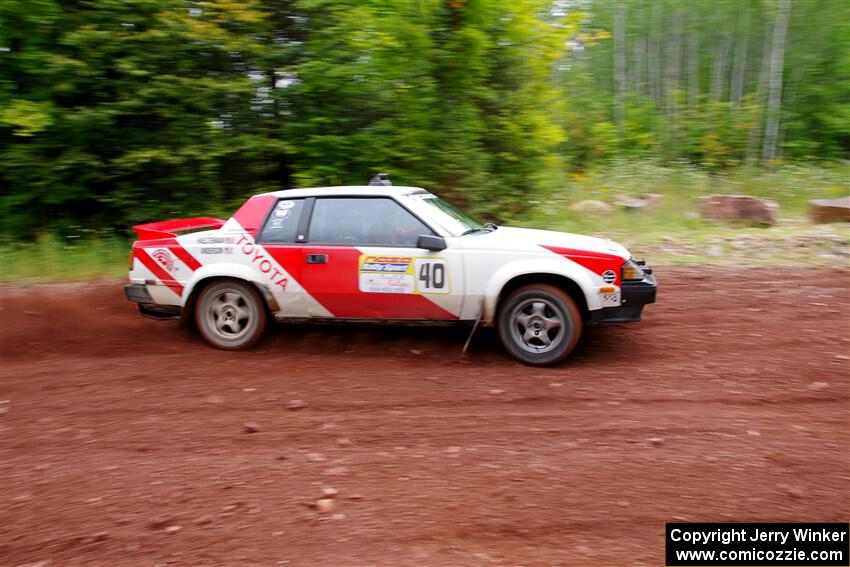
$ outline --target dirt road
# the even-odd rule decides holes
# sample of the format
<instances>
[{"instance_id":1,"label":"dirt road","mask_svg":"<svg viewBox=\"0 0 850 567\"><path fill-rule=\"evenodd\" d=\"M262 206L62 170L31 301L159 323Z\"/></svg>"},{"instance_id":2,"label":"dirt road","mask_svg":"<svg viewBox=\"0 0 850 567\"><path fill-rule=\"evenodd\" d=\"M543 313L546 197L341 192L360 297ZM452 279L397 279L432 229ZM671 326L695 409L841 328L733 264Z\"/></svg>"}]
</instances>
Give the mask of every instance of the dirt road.
<instances>
[{"instance_id":1,"label":"dirt road","mask_svg":"<svg viewBox=\"0 0 850 567\"><path fill-rule=\"evenodd\" d=\"M255 350L243 353L216 352L174 323L142 319L122 297L119 284L3 289L0 400L0 564L61 566L212 565L662 565L664 521L850 520L850 448L848 271L661 268L659 302L647 308L641 325L591 329L571 361L555 369L533 369L511 361L488 332L477 338L470 356L461 356L463 333L436 329L279 328ZM326 487L337 490L333 510L321 513L312 508Z\"/></svg>"}]
</instances>

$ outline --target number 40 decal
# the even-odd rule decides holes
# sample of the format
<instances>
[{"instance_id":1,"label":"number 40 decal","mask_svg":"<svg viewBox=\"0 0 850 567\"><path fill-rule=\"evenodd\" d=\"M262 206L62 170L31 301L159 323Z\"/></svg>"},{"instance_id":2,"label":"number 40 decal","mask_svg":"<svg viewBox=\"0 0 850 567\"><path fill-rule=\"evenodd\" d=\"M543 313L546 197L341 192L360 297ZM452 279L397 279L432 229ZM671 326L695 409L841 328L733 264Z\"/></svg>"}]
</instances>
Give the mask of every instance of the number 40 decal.
<instances>
[{"instance_id":1,"label":"number 40 decal","mask_svg":"<svg viewBox=\"0 0 850 567\"><path fill-rule=\"evenodd\" d=\"M449 288L448 275L444 259L416 258L414 262L417 289L419 293L449 293Z\"/></svg>"}]
</instances>

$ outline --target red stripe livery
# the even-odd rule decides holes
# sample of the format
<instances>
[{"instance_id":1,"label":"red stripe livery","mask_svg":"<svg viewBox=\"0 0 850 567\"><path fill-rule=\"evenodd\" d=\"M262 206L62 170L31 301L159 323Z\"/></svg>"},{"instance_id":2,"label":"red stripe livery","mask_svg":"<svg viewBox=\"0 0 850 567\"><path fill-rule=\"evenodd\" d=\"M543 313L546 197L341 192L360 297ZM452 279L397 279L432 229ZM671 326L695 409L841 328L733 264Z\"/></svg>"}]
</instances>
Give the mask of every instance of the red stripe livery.
<instances>
[{"instance_id":1,"label":"red stripe livery","mask_svg":"<svg viewBox=\"0 0 850 567\"><path fill-rule=\"evenodd\" d=\"M268 215L269 211L276 199L273 195L266 194L251 197L244 205L233 214L233 218L241 225L244 230L256 238L258 230L265 220Z\"/></svg>"},{"instance_id":2,"label":"red stripe livery","mask_svg":"<svg viewBox=\"0 0 850 567\"><path fill-rule=\"evenodd\" d=\"M145 249L163 248L167 250L183 263L193 272L203 266L200 262L174 238L163 238L161 239L144 241L144 246L141 246L139 242L135 243L133 248L134 256L158 278L162 283L168 287L178 295L182 297L183 287L166 269L146 252Z\"/></svg>"},{"instance_id":3,"label":"red stripe livery","mask_svg":"<svg viewBox=\"0 0 850 567\"><path fill-rule=\"evenodd\" d=\"M459 317L434 303L425 296L416 294L363 293L359 288L359 259L362 253L358 248L339 246L304 246L301 253L293 247L269 245L265 250L291 275L298 275L298 281L307 292L335 317L350 318L429 319L450 320ZM329 261L325 264L305 264L307 254L326 254Z\"/></svg>"},{"instance_id":4,"label":"red stripe livery","mask_svg":"<svg viewBox=\"0 0 850 567\"><path fill-rule=\"evenodd\" d=\"M201 267L201 263L176 241L173 245L168 246L168 249L189 268L193 272Z\"/></svg>"},{"instance_id":5,"label":"red stripe livery","mask_svg":"<svg viewBox=\"0 0 850 567\"><path fill-rule=\"evenodd\" d=\"M134 250L134 256L165 285L180 297L182 297L183 290L183 286L179 283L161 266L142 248L136 247Z\"/></svg>"},{"instance_id":6,"label":"red stripe livery","mask_svg":"<svg viewBox=\"0 0 850 567\"><path fill-rule=\"evenodd\" d=\"M565 257L600 275L607 270L613 271L616 275L616 279L613 283L618 286L620 285L621 272L620 268L625 261L621 256L597 252L575 249L540 245L544 248L554 253Z\"/></svg>"}]
</instances>

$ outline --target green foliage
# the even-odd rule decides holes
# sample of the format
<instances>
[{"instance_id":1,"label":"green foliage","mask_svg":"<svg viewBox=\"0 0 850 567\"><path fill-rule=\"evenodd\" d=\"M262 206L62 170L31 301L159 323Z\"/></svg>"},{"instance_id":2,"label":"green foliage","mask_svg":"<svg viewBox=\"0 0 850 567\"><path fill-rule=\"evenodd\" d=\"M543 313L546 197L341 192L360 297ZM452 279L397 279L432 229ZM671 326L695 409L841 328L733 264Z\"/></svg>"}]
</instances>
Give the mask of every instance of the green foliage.
<instances>
[{"instance_id":1,"label":"green foliage","mask_svg":"<svg viewBox=\"0 0 850 567\"><path fill-rule=\"evenodd\" d=\"M46 129L52 124L51 109L49 104L36 102L25 100L12 100L8 105L0 111L0 123L13 127L13 134L16 136L32 136Z\"/></svg>"},{"instance_id":2,"label":"green foliage","mask_svg":"<svg viewBox=\"0 0 850 567\"><path fill-rule=\"evenodd\" d=\"M574 169L591 168L612 157L652 156L668 160L684 159L717 172L759 158L765 124L768 86L767 78L778 6L775 0L734 1L724 0L590 0L582 5L586 12L582 25L592 39L567 56L568 67L562 76L566 100L566 128L571 135L565 153ZM846 159L850 153L850 6L842 0L811 0L791 3L789 29L782 49L784 56L778 153L786 160ZM615 61L619 52L623 59L623 124L616 121L617 79ZM615 13L621 8L624 25L622 46L616 42Z\"/></svg>"},{"instance_id":3,"label":"green foliage","mask_svg":"<svg viewBox=\"0 0 850 567\"><path fill-rule=\"evenodd\" d=\"M490 216L507 216L523 207L528 196L556 185L562 168L559 147L565 137L558 121L562 101L561 92L551 80L553 66L563 56L565 39L574 32L577 17L544 19L547 3L536 0L513 2L486 0L400 3L394 2L313 2L302 2L303 8L313 10L313 30L303 49L311 55L290 69L299 79L289 90L292 113L288 127L289 139L300 140L295 149L295 179L301 185L356 183L366 179L377 170L392 171L395 182L427 186Z\"/></svg>"},{"instance_id":4,"label":"green foliage","mask_svg":"<svg viewBox=\"0 0 850 567\"><path fill-rule=\"evenodd\" d=\"M65 238L80 224L127 231L133 223L200 214L225 215L250 194L292 186L363 183L377 171L389 171L396 183L426 186L490 220L521 218L531 201L569 187L568 172L590 171L626 160L650 158L667 164L685 160L719 176L761 156L767 90L764 79L777 11L775 1L585 0L576 3L533 0L6 0L0 3L0 215L5 220L0 232L29 239L49 228ZM782 159L847 159L850 148L850 8L843 0L793 2L785 52L779 144ZM624 44L615 42L615 14L623 6ZM617 48L623 51L623 77L615 77Z\"/></svg>"},{"instance_id":5,"label":"green foliage","mask_svg":"<svg viewBox=\"0 0 850 567\"><path fill-rule=\"evenodd\" d=\"M221 202L275 186L288 147L279 137L280 124L263 111L272 101L256 101L264 76L286 57L285 50L267 50L270 32L269 16L257 2L213 2L198 4L188 2L99 0L76 3L22 0L7 0L0 12L0 46L5 46L0 80L0 213L6 221L4 231L28 237L43 226L61 227L79 220L122 227L161 216L202 213Z\"/></svg>"}]
</instances>

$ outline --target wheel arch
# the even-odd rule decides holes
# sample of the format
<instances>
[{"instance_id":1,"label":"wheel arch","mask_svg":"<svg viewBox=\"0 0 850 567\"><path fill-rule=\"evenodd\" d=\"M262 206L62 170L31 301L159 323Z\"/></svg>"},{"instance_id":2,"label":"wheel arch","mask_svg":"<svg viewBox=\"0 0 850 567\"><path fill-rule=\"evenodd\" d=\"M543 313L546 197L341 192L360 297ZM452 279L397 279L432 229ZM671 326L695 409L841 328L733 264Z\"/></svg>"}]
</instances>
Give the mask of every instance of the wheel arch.
<instances>
[{"instance_id":1,"label":"wheel arch","mask_svg":"<svg viewBox=\"0 0 850 567\"><path fill-rule=\"evenodd\" d=\"M589 319L589 308L585 292L577 282L569 277L562 274L547 272L536 272L517 275L505 282L499 292L495 304L493 314L493 320L495 321L499 310L507 297L517 289L524 286L534 284L547 284L552 285L564 291L576 304L584 320Z\"/></svg>"},{"instance_id":2,"label":"wheel arch","mask_svg":"<svg viewBox=\"0 0 850 567\"><path fill-rule=\"evenodd\" d=\"M273 316L275 312L279 311L279 307L274 297L269 289L259 281L253 278L230 274L210 273L197 278L193 282L191 287L187 287L188 294L185 297L184 303L181 314L181 323L188 327L193 327L195 323L194 313L197 300L201 292L208 286L213 283L220 281L234 281L251 284L258 292L263 300L263 304L269 316Z\"/></svg>"},{"instance_id":3,"label":"wheel arch","mask_svg":"<svg viewBox=\"0 0 850 567\"><path fill-rule=\"evenodd\" d=\"M583 317L587 317L589 311L601 308L593 273L586 268L568 259L561 257L545 257L515 261L504 265L490 278L483 299L483 310L482 319L485 324L490 325L495 323L500 302L512 291L518 287L532 283L545 283L553 285L565 291L575 302Z\"/></svg>"}]
</instances>

